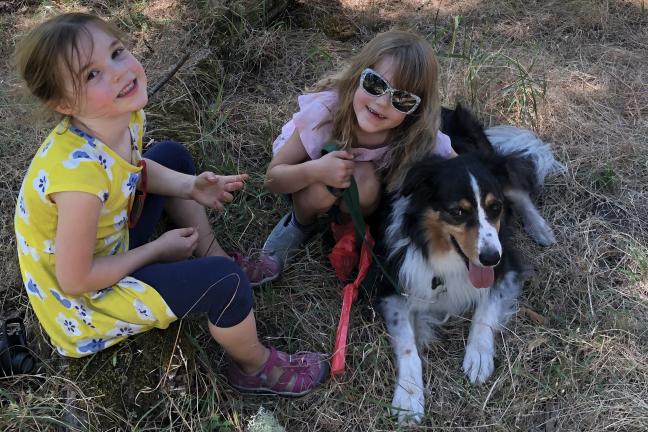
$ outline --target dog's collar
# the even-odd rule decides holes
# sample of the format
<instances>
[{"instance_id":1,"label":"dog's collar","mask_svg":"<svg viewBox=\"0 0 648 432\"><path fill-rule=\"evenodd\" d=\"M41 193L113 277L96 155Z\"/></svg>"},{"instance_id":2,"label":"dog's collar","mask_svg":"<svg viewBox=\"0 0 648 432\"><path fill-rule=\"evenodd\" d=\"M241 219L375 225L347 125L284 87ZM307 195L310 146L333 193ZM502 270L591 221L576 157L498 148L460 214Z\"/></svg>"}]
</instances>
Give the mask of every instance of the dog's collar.
<instances>
[{"instance_id":1,"label":"dog's collar","mask_svg":"<svg viewBox=\"0 0 648 432\"><path fill-rule=\"evenodd\" d=\"M444 281L442 278L434 276L431 282L431 288L434 292L433 299L428 299L424 300L425 302L434 303L438 302L440 296L448 291L444 285ZM398 294L405 297L409 297L409 294L399 289Z\"/></svg>"}]
</instances>

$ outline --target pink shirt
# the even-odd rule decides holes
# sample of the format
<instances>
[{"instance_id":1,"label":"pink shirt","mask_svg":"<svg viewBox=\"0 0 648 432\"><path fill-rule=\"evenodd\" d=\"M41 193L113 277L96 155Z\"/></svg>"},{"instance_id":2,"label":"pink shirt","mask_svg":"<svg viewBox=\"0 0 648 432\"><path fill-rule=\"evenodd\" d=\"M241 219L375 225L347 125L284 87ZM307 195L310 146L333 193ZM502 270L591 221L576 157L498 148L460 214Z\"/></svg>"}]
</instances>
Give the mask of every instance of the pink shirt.
<instances>
[{"instance_id":1,"label":"pink shirt","mask_svg":"<svg viewBox=\"0 0 648 432\"><path fill-rule=\"evenodd\" d=\"M292 119L282 127L281 133L273 143L273 155L275 155L296 129L303 145L309 157L314 160L320 158L323 146L331 139L332 131L332 113L337 107L337 94L333 91L325 91L317 93L308 93L298 97L299 111L293 115ZM390 146L384 146L371 148L359 147L350 149L355 161L374 161L380 165L384 162L383 158ZM454 154L449 137L439 131L437 135L437 141L434 154L448 158Z\"/></svg>"}]
</instances>

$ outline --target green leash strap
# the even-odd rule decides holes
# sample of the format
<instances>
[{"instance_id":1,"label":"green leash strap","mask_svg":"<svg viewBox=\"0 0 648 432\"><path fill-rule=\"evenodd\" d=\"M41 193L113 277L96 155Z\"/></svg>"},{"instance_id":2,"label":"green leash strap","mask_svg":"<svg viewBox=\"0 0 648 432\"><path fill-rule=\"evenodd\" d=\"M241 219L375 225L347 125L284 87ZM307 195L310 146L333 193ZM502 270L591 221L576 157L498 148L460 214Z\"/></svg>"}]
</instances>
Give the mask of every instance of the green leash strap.
<instances>
[{"instance_id":1,"label":"green leash strap","mask_svg":"<svg viewBox=\"0 0 648 432\"><path fill-rule=\"evenodd\" d=\"M360 208L358 188L354 177L352 175L350 187L346 189L335 188L328 186L329 191L336 197L341 196L343 201L346 205L351 215L355 230L356 240L356 245L360 246L365 241L366 225ZM375 254L372 247L368 247L374 261L387 279L398 292L400 292L399 286L394 281ZM329 141L321 150L321 155L323 156L331 152L339 150L338 144Z\"/></svg>"},{"instance_id":2,"label":"green leash strap","mask_svg":"<svg viewBox=\"0 0 648 432\"><path fill-rule=\"evenodd\" d=\"M354 177L352 175L350 187L346 189L335 188L328 186L329 191L335 196L337 197L341 196L343 201L346 205L351 215L354 224L356 237L356 244L360 245L364 239L366 228L363 216L360 208L358 188ZM331 142L326 144L321 151L322 156L340 149L337 144Z\"/></svg>"}]
</instances>

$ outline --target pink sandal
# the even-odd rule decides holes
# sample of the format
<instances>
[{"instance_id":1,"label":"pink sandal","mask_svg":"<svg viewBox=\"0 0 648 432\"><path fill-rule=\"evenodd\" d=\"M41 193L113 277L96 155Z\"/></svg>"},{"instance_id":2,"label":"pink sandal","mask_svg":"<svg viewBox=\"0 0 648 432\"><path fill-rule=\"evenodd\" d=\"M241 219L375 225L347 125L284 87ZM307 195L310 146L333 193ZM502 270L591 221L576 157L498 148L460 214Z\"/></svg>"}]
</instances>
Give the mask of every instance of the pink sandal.
<instances>
[{"instance_id":1,"label":"pink sandal","mask_svg":"<svg viewBox=\"0 0 648 432\"><path fill-rule=\"evenodd\" d=\"M282 352L270 347L270 355L266 363L259 371L252 374L246 374L236 364L232 362L227 373L228 379L231 385L240 391L246 393L257 393L274 394L293 397L303 396L313 390L324 381L329 371L329 366L325 359L325 355L320 353L305 352L292 355Z\"/></svg>"},{"instance_id":2,"label":"pink sandal","mask_svg":"<svg viewBox=\"0 0 648 432\"><path fill-rule=\"evenodd\" d=\"M281 265L269 255L261 253L260 255L253 257L243 255L236 253L229 254L247 276L251 286L255 287L260 285L277 279L281 271Z\"/></svg>"}]
</instances>

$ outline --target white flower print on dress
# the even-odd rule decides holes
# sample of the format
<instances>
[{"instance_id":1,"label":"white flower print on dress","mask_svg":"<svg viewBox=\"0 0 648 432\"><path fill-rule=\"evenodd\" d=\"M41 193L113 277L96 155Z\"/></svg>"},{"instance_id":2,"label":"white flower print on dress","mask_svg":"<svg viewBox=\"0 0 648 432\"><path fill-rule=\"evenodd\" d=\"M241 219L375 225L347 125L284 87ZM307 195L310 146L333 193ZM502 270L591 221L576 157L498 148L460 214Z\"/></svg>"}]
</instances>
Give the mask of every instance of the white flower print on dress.
<instances>
[{"instance_id":1,"label":"white flower print on dress","mask_svg":"<svg viewBox=\"0 0 648 432\"><path fill-rule=\"evenodd\" d=\"M122 183L122 192L125 197L129 198L134 192L137 186L139 179L140 173L130 173L127 180Z\"/></svg>"},{"instance_id":2,"label":"white flower print on dress","mask_svg":"<svg viewBox=\"0 0 648 432\"><path fill-rule=\"evenodd\" d=\"M50 254L50 255L55 253L55 246L53 241L49 240L44 240L44 245L43 252L46 254Z\"/></svg>"},{"instance_id":3,"label":"white flower print on dress","mask_svg":"<svg viewBox=\"0 0 648 432\"><path fill-rule=\"evenodd\" d=\"M106 333L108 335L114 337L125 337L132 336L136 334L141 332L144 327L145 326L129 323L117 320L115 324L115 327Z\"/></svg>"},{"instance_id":4,"label":"white flower print on dress","mask_svg":"<svg viewBox=\"0 0 648 432\"><path fill-rule=\"evenodd\" d=\"M69 154L68 159L63 162L63 165L67 168L71 169L75 169L79 166L81 162L94 162L95 158L93 157L94 149L86 144L80 148L76 149Z\"/></svg>"},{"instance_id":5,"label":"white flower print on dress","mask_svg":"<svg viewBox=\"0 0 648 432\"><path fill-rule=\"evenodd\" d=\"M73 304L71 299L69 299L55 289L50 289L50 292L57 301L63 306L67 309L71 308Z\"/></svg>"},{"instance_id":6,"label":"white flower print on dress","mask_svg":"<svg viewBox=\"0 0 648 432\"><path fill-rule=\"evenodd\" d=\"M88 157L92 160L97 161L105 170L110 180L112 180L112 167L115 161L109 154L101 150L102 146L102 143L92 136L73 126L70 126L70 131L83 138L86 143L79 149ZM78 155L82 161L85 157L79 153ZM69 163L73 161L65 161ZM75 160L75 157L71 158Z\"/></svg>"},{"instance_id":7,"label":"white flower print on dress","mask_svg":"<svg viewBox=\"0 0 648 432\"><path fill-rule=\"evenodd\" d=\"M16 232L16 236L20 250L23 255L30 255L34 261L39 261L40 256L37 250L29 245L24 237L20 233Z\"/></svg>"},{"instance_id":8,"label":"white flower print on dress","mask_svg":"<svg viewBox=\"0 0 648 432\"><path fill-rule=\"evenodd\" d=\"M102 167L103 167L107 174L110 180L112 181L112 167L114 164L115 160L109 155L107 153L97 149L96 151L95 149L97 160Z\"/></svg>"},{"instance_id":9,"label":"white flower print on dress","mask_svg":"<svg viewBox=\"0 0 648 432\"><path fill-rule=\"evenodd\" d=\"M93 339L83 339L76 342L77 352L82 354L86 354L95 353L109 346L106 339L98 338Z\"/></svg>"},{"instance_id":10,"label":"white flower print on dress","mask_svg":"<svg viewBox=\"0 0 648 432\"><path fill-rule=\"evenodd\" d=\"M75 319L66 316L62 313L59 313L56 320L67 335L72 336L80 336L81 334L78 323Z\"/></svg>"},{"instance_id":11,"label":"white flower print on dress","mask_svg":"<svg viewBox=\"0 0 648 432\"><path fill-rule=\"evenodd\" d=\"M126 210L122 210L119 214L115 215L113 219L114 223L114 226L116 230L120 230L124 228L128 219L128 215Z\"/></svg>"},{"instance_id":12,"label":"white flower print on dress","mask_svg":"<svg viewBox=\"0 0 648 432\"><path fill-rule=\"evenodd\" d=\"M99 198L102 203L101 214L102 216L111 212L111 210L107 205L110 195L108 190L103 190L98 193Z\"/></svg>"},{"instance_id":13,"label":"white flower print on dress","mask_svg":"<svg viewBox=\"0 0 648 432\"><path fill-rule=\"evenodd\" d=\"M25 222L25 223L29 224L29 212L28 212L24 197L23 188L24 188L24 184L23 184L20 190L18 198L18 214Z\"/></svg>"},{"instance_id":14,"label":"white flower print on dress","mask_svg":"<svg viewBox=\"0 0 648 432\"><path fill-rule=\"evenodd\" d=\"M48 173L44 170L42 168L34 179L32 183L33 188L38 192L39 196L43 202L52 205L52 203L46 198L45 193L47 189L49 180L48 179Z\"/></svg>"},{"instance_id":15,"label":"white flower print on dress","mask_svg":"<svg viewBox=\"0 0 648 432\"><path fill-rule=\"evenodd\" d=\"M30 252L30 247L23 236L20 233L16 232L16 235L18 244L20 251L23 255L28 255Z\"/></svg>"},{"instance_id":16,"label":"white flower print on dress","mask_svg":"<svg viewBox=\"0 0 648 432\"><path fill-rule=\"evenodd\" d=\"M103 241L105 245L111 245L117 242L121 242L123 240L124 234L123 232L118 232L118 233L105 237Z\"/></svg>"},{"instance_id":17,"label":"white flower print on dress","mask_svg":"<svg viewBox=\"0 0 648 432\"><path fill-rule=\"evenodd\" d=\"M121 250L122 246L122 242L121 241L117 243L113 246L113 247L109 253L109 255L113 256L119 254Z\"/></svg>"},{"instance_id":18,"label":"white flower print on dress","mask_svg":"<svg viewBox=\"0 0 648 432\"><path fill-rule=\"evenodd\" d=\"M73 299L73 308L76 312L76 316L87 326L94 329L95 327L92 322L92 310L88 308L86 303L83 298Z\"/></svg>"},{"instance_id":19,"label":"white flower print on dress","mask_svg":"<svg viewBox=\"0 0 648 432\"><path fill-rule=\"evenodd\" d=\"M40 155L41 159L42 158L46 157L47 153L54 141L54 138L49 138L49 139L44 145L41 150Z\"/></svg>"},{"instance_id":20,"label":"white flower print on dress","mask_svg":"<svg viewBox=\"0 0 648 432\"><path fill-rule=\"evenodd\" d=\"M104 204L108 201L109 195L109 191L104 189L105 190L101 190L98 194L100 201Z\"/></svg>"},{"instance_id":21,"label":"white flower print on dress","mask_svg":"<svg viewBox=\"0 0 648 432\"><path fill-rule=\"evenodd\" d=\"M95 300L103 297L108 293L112 291L113 289L112 287L108 287L89 293L90 299Z\"/></svg>"},{"instance_id":22,"label":"white flower print on dress","mask_svg":"<svg viewBox=\"0 0 648 432\"><path fill-rule=\"evenodd\" d=\"M138 292L142 293L146 291L146 287L137 279L131 276L127 276L119 281L117 284L118 285L123 288L131 289Z\"/></svg>"},{"instance_id":23,"label":"white flower print on dress","mask_svg":"<svg viewBox=\"0 0 648 432\"><path fill-rule=\"evenodd\" d=\"M46 296L45 292L41 289L32 277L30 273L25 273L26 281L24 282L28 295L36 296L43 300Z\"/></svg>"},{"instance_id":24,"label":"white flower print on dress","mask_svg":"<svg viewBox=\"0 0 648 432\"><path fill-rule=\"evenodd\" d=\"M136 298L133 302L133 305L140 319L148 321L155 321L156 319L149 307L140 300Z\"/></svg>"},{"instance_id":25,"label":"white flower print on dress","mask_svg":"<svg viewBox=\"0 0 648 432\"><path fill-rule=\"evenodd\" d=\"M92 162L99 163L106 172L110 180L112 180L112 167L114 164L114 159L105 152L102 151L86 143L81 147L76 149L69 154L68 159L63 162L63 164L66 168L75 169L79 166L81 162Z\"/></svg>"},{"instance_id":26,"label":"white flower print on dress","mask_svg":"<svg viewBox=\"0 0 648 432\"><path fill-rule=\"evenodd\" d=\"M82 130L74 126L69 126L69 130L84 139L88 146L92 148L96 148L96 140L93 136L88 134Z\"/></svg>"},{"instance_id":27,"label":"white flower print on dress","mask_svg":"<svg viewBox=\"0 0 648 432\"><path fill-rule=\"evenodd\" d=\"M110 255L114 255L119 252L124 239L124 230L122 230L113 235L107 237L103 240L105 245L111 247Z\"/></svg>"}]
</instances>

